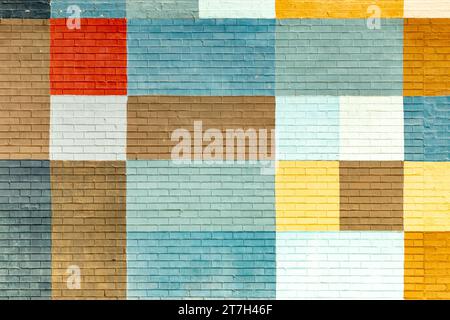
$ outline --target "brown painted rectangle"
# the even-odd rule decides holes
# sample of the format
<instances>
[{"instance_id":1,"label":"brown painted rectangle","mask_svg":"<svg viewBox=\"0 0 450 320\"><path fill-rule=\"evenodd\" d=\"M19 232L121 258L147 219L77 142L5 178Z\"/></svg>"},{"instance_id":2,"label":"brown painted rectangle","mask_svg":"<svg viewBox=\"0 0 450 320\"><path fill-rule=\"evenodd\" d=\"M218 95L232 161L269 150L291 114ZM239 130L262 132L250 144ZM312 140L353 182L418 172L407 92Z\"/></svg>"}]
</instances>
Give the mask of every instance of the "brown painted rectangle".
<instances>
[{"instance_id":1,"label":"brown painted rectangle","mask_svg":"<svg viewBox=\"0 0 450 320\"><path fill-rule=\"evenodd\" d=\"M49 133L50 111L49 73L49 65L50 33L48 20L36 19L31 20L9 19L0 19L0 150L0 159L49 159Z\"/></svg>"},{"instance_id":2,"label":"brown painted rectangle","mask_svg":"<svg viewBox=\"0 0 450 320\"><path fill-rule=\"evenodd\" d=\"M403 230L403 162L399 161L340 161L340 230Z\"/></svg>"},{"instance_id":3,"label":"brown painted rectangle","mask_svg":"<svg viewBox=\"0 0 450 320\"><path fill-rule=\"evenodd\" d=\"M124 299L126 294L126 162L114 161L51 161L52 214L52 299ZM69 266L78 266L81 271L81 289L71 289L66 285L69 278L68 270Z\"/></svg>"},{"instance_id":4,"label":"brown painted rectangle","mask_svg":"<svg viewBox=\"0 0 450 320\"><path fill-rule=\"evenodd\" d=\"M127 159L132 160L142 159L151 160L171 160L171 150L179 141L171 141L171 133L177 129L187 129L194 139L194 121L202 121L203 132L209 129L219 129L225 138L225 129L241 129L245 131L249 129L267 129L268 136L267 145L268 152L273 159L273 142L270 133L275 127L275 97L212 97L200 96L196 97L180 96L133 96L128 98L128 118ZM203 147L208 146L207 142L203 140ZM248 150L246 150L246 159L248 159Z\"/></svg>"}]
</instances>

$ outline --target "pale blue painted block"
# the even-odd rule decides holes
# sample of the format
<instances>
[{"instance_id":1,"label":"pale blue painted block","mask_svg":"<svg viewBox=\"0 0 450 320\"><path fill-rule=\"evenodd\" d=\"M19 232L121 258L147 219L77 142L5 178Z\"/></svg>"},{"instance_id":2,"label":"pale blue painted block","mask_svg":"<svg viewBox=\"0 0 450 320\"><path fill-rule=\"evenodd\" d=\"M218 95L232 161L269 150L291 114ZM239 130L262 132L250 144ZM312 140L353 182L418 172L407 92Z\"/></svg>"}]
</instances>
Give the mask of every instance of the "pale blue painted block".
<instances>
[{"instance_id":1,"label":"pale blue painted block","mask_svg":"<svg viewBox=\"0 0 450 320\"><path fill-rule=\"evenodd\" d=\"M404 232L341 232L278 232L276 236L277 246L276 252L277 266L277 299L403 299L404 280Z\"/></svg>"},{"instance_id":2,"label":"pale blue painted block","mask_svg":"<svg viewBox=\"0 0 450 320\"><path fill-rule=\"evenodd\" d=\"M276 148L277 160L338 160L339 154L339 98L330 96L300 96L296 97L292 96L281 96L276 98Z\"/></svg>"},{"instance_id":3,"label":"pale blue painted block","mask_svg":"<svg viewBox=\"0 0 450 320\"><path fill-rule=\"evenodd\" d=\"M127 232L136 231L275 231L275 183L273 174L266 174L266 163L255 162L209 163L197 163L185 164L169 161L127 161Z\"/></svg>"}]
</instances>

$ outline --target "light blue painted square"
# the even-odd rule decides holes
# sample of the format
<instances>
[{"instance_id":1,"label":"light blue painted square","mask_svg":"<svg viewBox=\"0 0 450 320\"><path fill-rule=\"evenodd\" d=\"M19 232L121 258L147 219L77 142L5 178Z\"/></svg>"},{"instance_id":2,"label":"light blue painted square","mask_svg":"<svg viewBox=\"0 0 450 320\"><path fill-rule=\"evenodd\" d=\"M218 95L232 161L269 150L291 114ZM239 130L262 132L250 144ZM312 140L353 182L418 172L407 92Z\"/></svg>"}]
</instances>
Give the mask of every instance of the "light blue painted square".
<instances>
[{"instance_id":1,"label":"light blue painted square","mask_svg":"<svg viewBox=\"0 0 450 320\"><path fill-rule=\"evenodd\" d=\"M275 299L275 232L128 232L127 237L127 299Z\"/></svg>"},{"instance_id":2,"label":"light blue painted square","mask_svg":"<svg viewBox=\"0 0 450 320\"><path fill-rule=\"evenodd\" d=\"M381 28L373 30L367 28L367 19L289 19L287 20L277 20L276 31L276 96L292 95L321 96L327 95L338 96L402 96L403 78L403 19L381 19Z\"/></svg>"},{"instance_id":3,"label":"light blue painted square","mask_svg":"<svg viewBox=\"0 0 450 320\"><path fill-rule=\"evenodd\" d=\"M51 0L51 18L63 18L74 17L74 13L79 11L77 9L70 6L77 6L80 10L80 18L126 18L126 0Z\"/></svg>"},{"instance_id":4,"label":"light blue painted square","mask_svg":"<svg viewBox=\"0 0 450 320\"><path fill-rule=\"evenodd\" d=\"M273 19L164 19L150 20L128 19L128 95L194 95L237 96L246 95L273 96L275 80L275 28Z\"/></svg>"},{"instance_id":5,"label":"light blue painted square","mask_svg":"<svg viewBox=\"0 0 450 320\"><path fill-rule=\"evenodd\" d=\"M405 153L405 160L410 161L441 161L445 162L450 160L450 96L438 96L436 97L404 97Z\"/></svg>"},{"instance_id":6,"label":"light blue painted square","mask_svg":"<svg viewBox=\"0 0 450 320\"><path fill-rule=\"evenodd\" d=\"M315 97L311 96L282 96L276 98L276 148L277 160L338 160L339 154L339 97L325 96L319 96Z\"/></svg>"}]
</instances>

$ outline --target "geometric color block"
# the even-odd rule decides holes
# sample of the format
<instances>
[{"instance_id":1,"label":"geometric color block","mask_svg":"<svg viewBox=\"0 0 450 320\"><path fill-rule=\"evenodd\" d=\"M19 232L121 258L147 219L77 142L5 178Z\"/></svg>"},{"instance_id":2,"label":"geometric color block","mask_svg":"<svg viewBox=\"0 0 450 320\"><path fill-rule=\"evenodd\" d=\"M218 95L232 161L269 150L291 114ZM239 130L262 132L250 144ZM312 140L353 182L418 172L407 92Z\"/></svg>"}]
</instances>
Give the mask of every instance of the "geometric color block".
<instances>
[{"instance_id":1,"label":"geometric color block","mask_svg":"<svg viewBox=\"0 0 450 320\"><path fill-rule=\"evenodd\" d=\"M123 96L51 96L51 105L50 156L51 160L126 160L126 111L127 97Z\"/></svg>"},{"instance_id":2,"label":"geometric color block","mask_svg":"<svg viewBox=\"0 0 450 320\"><path fill-rule=\"evenodd\" d=\"M50 107L49 77L50 47L50 32L48 20L34 19L21 20L17 19L0 19L0 126L0 159L29 159L44 160L48 159Z\"/></svg>"},{"instance_id":3,"label":"geometric color block","mask_svg":"<svg viewBox=\"0 0 450 320\"><path fill-rule=\"evenodd\" d=\"M126 0L51 0L51 18L72 18L79 13L79 16L83 18L126 18ZM71 6L79 6L77 8ZM80 12L77 12L79 8Z\"/></svg>"},{"instance_id":4,"label":"geometric color block","mask_svg":"<svg viewBox=\"0 0 450 320\"><path fill-rule=\"evenodd\" d=\"M405 160L412 161L450 161L450 97L404 97L405 145Z\"/></svg>"},{"instance_id":5,"label":"geometric color block","mask_svg":"<svg viewBox=\"0 0 450 320\"><path fill-rule=\"evenodd\" d=\"M427 1L419 0L404 0L404 17L407 18L450 18L450 0L425 0Z\"/></svg>"},{"instance_id":6,"label":"geometric color block","mask_svg":"<svg viewBox=\"0 0 450 320\"><path fill-rule=\"evenodd\" d=\"M197 163L183 164L170 161L127 161L127 232L140 231L181 231L185 232L202 231L275 231L274 175L262 174L262 166L254 162L223 162L212 165Z\"/></svg>"},{"instance_id":7,"label":"geometric color block","mask_svg":"<svg viewBox=\"0 0 450 320\"><path fill-rule=\"evenodd\" d=\"M435 300L450 299L450 262L448 258L450 247L450 233L446 232L405 232L405 267L404 285L405 289L404 298L410 300Z\"/></svg>"},{"instance_id":8,"label":"geometric color block","mask_svg":"<svg viewBox=\"0 0 450 320\"><path fill-rule=\"evenodd\" d=\"M198 0L157 0L126 0L127 18L130 19L152 19L159 18L157 19L180 18L198 18Z\"/></svg>"},{"instance_id":9,"label":"geometric color block","mask_svg":"<svg viewBox=\"0 0 450 320\"><path fill-rule=\"evenodd\" d=\"M374 16L378 11L373 11L372 5L376 5L379 11L379 17L384 18L403 18L403 0L380 0L376 1L368 0L347 0L343 1L327 0L276 0L276 14L277 18L349 18L366 18Z\"/></svg>"},{"instance_id":10,"label":"geometric color block","mask_svg":"<svg viewBox=\"0 0 450 320\"><path fill-rule=\"evenodd\" d=\"M403 97L340 97L340 160L404 160L404 142Z\"/></svg>"},{"instance_id":11,"label":"geometric color block","mask_svg":"<svg viewBox=\"0 0 450 320\"><path fill-rule=\"evenodd\" d=\"M275 0L248 0L244 1L236 0L199 0L199 15L201 19L210 18L275 18Z\"/></svg>"},{"instance_id":12,"label":"geometric color block","mask_svg":"<svg viewBox=\"0 0 450 320\"><path fill-rule=\"evenodd\" d=\"M51 161L52 187L52 299L124 299L126 295L126 189L125 162L107 162L97 161L93 162L79 161ZM70 276L73 265L80 269L80 287L77 289L69 286L72 282Z\"/></svg>"},{"instance_id":13,"label":"geometric color block","mask_svg":"<svg viewBox=\"0 0 450 320\"><path fill-rule=\"evenodd\" d=\"M0 259L0 299L49 299L51 294L51 215L50 178L49 161L14 160L9 161L0 160L0 167Z\"/></svg>"},{"instance_id":14,"label":"geometric color block","mask_svg":"<svg viewBox=\"0 0 450 320\"><path fill-rule=\"evenodd\" d=\"M403 162L385 161L340 161L340 230L377 230L382 231L403 230Z\"/></svg>"},{"instance_id":15,"label":"geometric color block","mask_svg":"<svg viewBox=\"0 0 450 320\"><path fill-rule=\"evenodd\" d=\"M404 85L403 96L441 96L450 95L450 60L448 57L450 50L450 19L423 19L409 18L404 20ZM448 4L446 10L439 10L439 12L445 12L449 17L450 7ZM429 8L434 8L430 0L423 3Z\"/></svg>"},{"instance_id":16,"label":"geometric color block","mask_svg":"<svg viewBox=\"0 0 450 320\"><path fill-rule=\"evenodd\" d=\"M127 30L126 19L99 19L85 18L80 20L80 29L68 28L67 23L71 20L61 19L51 19L51 65L50 74L52 95L127 95Z\"/></svg>"},{"instance_id":17,"label":"geometric color block","mask_svg":"<svg viewBox=\"0 0 450 320\"><path fill-rule=\"evenodd\" d=\"M378 30L368 29L366 19L288 19L286 20L277 20L276 31L276 96L290 95L325 96L397 96L402 95L403 63L403 19L381 19L382 28Z\"/></svg>"},{"instance_id":18,"label":"geometric color block","mask_svg":"<svg viewBox=\"0 0 450 320\"><path fill-rule=\"evenodd\" d=\"M260 160L274 159L275 153L275 118L275 97L240 96L236 97L176 96L133 96L128 98L127 115L127 160L172 160L172 152L179 143L179 139L172 139L172 134L177 130L181 129L189 132L191 159L195 156L194 144L198 143L204 152L211 142L207 133L213 130L221 134L223 139L217 138L222 145L216 156L224 160L227 159L227 146L235 148L232 153L234 160L243 159L247 160L256 158ZM247 139L241 152L239 146L244 144L237 141L230 145L227 132L231 130L238 136L238 130L252 140ZM203 160L210 155L202 152ZM253 154L252 147L257 149ZM201 135L200 140L196 135Z\"/></svg>"},{"instance_id":19,"label":"geometric color block","mask_svg":"<svg viewBox=\"0 0 450 320\"><path fill-rule=\"evenodd\" d=\"M339 230L339 162L335 161L280 161L277 168L276 179L276 223L277 231L318 231Z\"/></svg>"},{"instance_id":20,"label":"geometric color block","mask_svg":"<svg viewBox=\"0 0 450 320\"><path fill-rule=\"evenodd\" d=\"M46 19L50 18L50 0L2 0L0 3L0 19Z\"/></svg>"},{"instance_id":21,"label":"geometric color block","mask_svg":"<svg viewBox=\"0 0 450 320\"><path fill-rule=\"evenodd\" d=\"M338 160L339 154L339 97L299 96L300 97L289 96L278 97L276 99L276 138L277 160Z\"/></svg>"},{"instance_id":22,"label":"geometric color block","mask_svg":"<svg viewBox=\"0 0 450 320\"><path fill-rule=\"evenodd\" d=\"M383 299L403 299L403 265L404 261L403 232L278 232L277 237L277 247L276 251L277 267L277 299Z\"/></svg>"},{"instance_id":23,"label":"geometric color block","mask_svg":"<svg viewBox=\"0 0 450 320\"><path fill-rule=\"evenodd\" d=\"M130 96L143 95L183 95L234 96L253 95L274 96L274 84L275 32L274 20L250 19L241 19L237 20L229 19L204 19L200 20L184 19L149 20L129 19L128 24L128 88Z\"/></svg>"},{"instance_id":24,"label":"geometric color block","mask_svg":"<svg viewBox=\"0 0 450 320\"><path fill-rule=\"evenodd\" d=\"M405 176L404 181L404 227L405 231L450 231L450 162L405 162L404 172Z\"/></svg>"},{"instance_id":25,"label":"geometric color block","mask_svg":"<svg viewBox=\"0 0 450 320\"><path fill-rule=\"evenodd\" d=\"M132 232L127 234L127 295L128 299L275 299L275 232Z\"/></svg>"}]
</instances>

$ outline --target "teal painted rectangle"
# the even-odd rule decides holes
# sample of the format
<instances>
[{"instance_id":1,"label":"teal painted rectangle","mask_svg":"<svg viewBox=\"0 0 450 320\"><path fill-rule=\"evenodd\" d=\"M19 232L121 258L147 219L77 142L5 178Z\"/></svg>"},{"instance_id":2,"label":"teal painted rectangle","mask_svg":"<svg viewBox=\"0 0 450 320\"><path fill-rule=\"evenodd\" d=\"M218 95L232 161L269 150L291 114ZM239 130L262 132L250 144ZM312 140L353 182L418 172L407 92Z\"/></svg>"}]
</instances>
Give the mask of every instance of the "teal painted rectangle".
<instances>
[{"instance_id":1,"label":"teal painted rectangle","mask_svg":"<svg viewBox=\"0 0 450 320\"><path fill-rule=\"evenodd\" d=\"M182 164L170 161L127 161L127 232L136 231L275 231L275 199L274 174L266 174L267 164L259 163L239 162L215 164Z\"/></svg>"},{"instance_id":2,"label":"teal painted rectangle","mask_svg":"<svg viewBox=\"0 0 450 320\"><path fill-rule=\"evenodd\" d=\"M377 96L401 96L403 85L403 19L381 19L381 28L373 30L367 28L367 19L290 19L286 20L277 20L276 27L276 96L286 95Z\"/></svg>"},{"instance_id":3,"label":"teal painted rectangle","mask_svg":"<svg viewBox=\"0 0 450 320\"><path fill-rule=\"evenodd\" d=\"M127 299L275 299L275 232L132 232L127 234Z\"/></svg>"}]
</instances>

